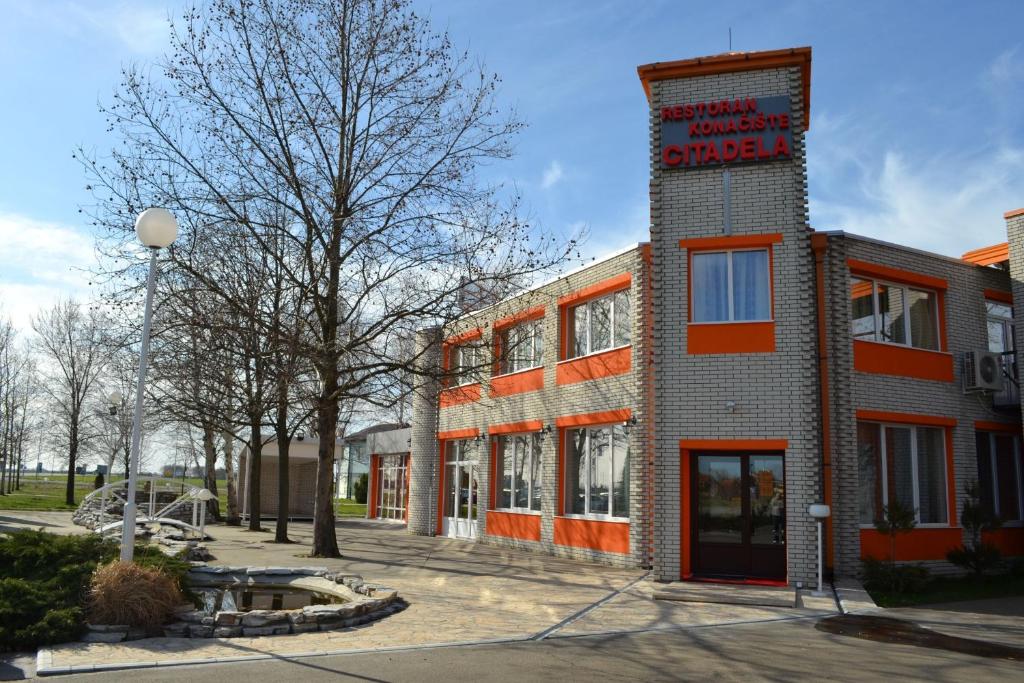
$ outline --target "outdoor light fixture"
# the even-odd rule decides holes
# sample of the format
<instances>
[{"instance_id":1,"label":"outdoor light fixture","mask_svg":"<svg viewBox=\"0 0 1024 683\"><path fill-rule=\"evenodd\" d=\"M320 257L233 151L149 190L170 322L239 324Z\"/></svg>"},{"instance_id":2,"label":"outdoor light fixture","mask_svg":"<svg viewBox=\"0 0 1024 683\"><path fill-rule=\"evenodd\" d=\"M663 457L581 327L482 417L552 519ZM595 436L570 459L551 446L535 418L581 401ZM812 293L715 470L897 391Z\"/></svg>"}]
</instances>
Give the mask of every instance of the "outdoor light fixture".
<instances>
[{"instance_id":1,"label":"outdoor light fixture","mask_svg":"<svg viewBox=\"0 0 1024 683\"><path fill-rule=\"evenodd\" d=\"M138 216L135 226L139 241L150 250L150 257L142 334L129 459L129 473L127 499L123 509L122 538L120 559L124 562L132 562L134 551L136 516L136 497L141 439L141 425L144 408L143 400L148 358L152 311L152 303L155 287L156 260L159 249L170 246L176 238L178 227L174 216L164 208L149 208Z\"/></svg>"},{"instance_id":2,"label":"outdoor light fixture","mask_svg":"<svg viewBox=\"0 0 1024 683\"><path fill-rule=\"evenodd\" d=\"M818 580L817 591L811 594L817 597L824 597L823 588L823 582L822 531L823 521L830 516L830 506L822 504L813 504L808 507L808 513L817 523L817 546L818 568Z\"/></svg>"},{"instance_id":3,"label":"outdoor light fixture","mask_svg":"<svg viewBox=\"0 0 1024 683\"><path fill-rule=\"evenodd\" d=\"M549 436L553 432L554 431L550 423L543 426L539 431L542 438Z\"/></svg>"},{"instance_id":4,"label":"outdoor light fixture","mask_svg":"<svg viewBox=\"0 0 1024 683\"><path fill-rule=\"evenodd\" d=\"M488 435L486 431L481 431L476 438L477 443L478 442L482 442L488 439Z\"/></svg>"},{"instance_id":5,"label":"outdoor light fixture","mask_svg":"<svg viewBox=\"0 0 1024 683\"><path fill-rule=\"evenodd\" d=\"M120 391L115 390L109 395L108 400L110 405L109 412L110 416L116 416L123 397Z\"/></svg>"},{"instance_id":6,"label":"outdoor light fixture","mask_svg":"<svg viewBox=\"0 0 1024 683\"><path fill-rule=\"evenodd\" d=\"M623 422L622 425L626 434L630 433L632 427L633 427L637 424L637 420L636 416L632 416Z\"/></svg>"}]
</instances>

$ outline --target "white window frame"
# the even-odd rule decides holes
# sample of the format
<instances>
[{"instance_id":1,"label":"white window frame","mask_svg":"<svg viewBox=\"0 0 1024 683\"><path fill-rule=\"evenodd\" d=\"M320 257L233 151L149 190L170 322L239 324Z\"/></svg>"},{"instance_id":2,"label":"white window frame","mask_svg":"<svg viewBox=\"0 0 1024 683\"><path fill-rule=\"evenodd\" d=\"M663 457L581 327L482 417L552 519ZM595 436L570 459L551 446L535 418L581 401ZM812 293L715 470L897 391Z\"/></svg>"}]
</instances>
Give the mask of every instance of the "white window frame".
<instances>
[{"instance_id":1,"label":"white window frame","mask_svg":"<svg viewBox=\"0 0 1024 683\"><path fill-rule=\"evenodd\" d=\"M695 257L703 255L725 254L727 258L727 308L728 318L724 320L717 320L701 321L691 320L689 324L703 325L707 324L754 323L773 322L773 266L771 250L767 248L744 248L742 249L716 250L699 250L691 253L689 264L692 272L692 264ZM734 286L733 277L733 253L745 253L760 252L765 253L767 259L766 280L768 295L768 317L764 319L752 319L736 320L735 315ZM691 319L694 307L695 293L699 290L694 286L692 275L690 281L690 293Z\"/></svg>"},{"instance_id":2,"label":"white window frame","mask_svg":"<svg viewBox=\"0 0 1024 683\"><path fill-rule=\"evenodd\" d=\"M933 289L859 275L855 271L851 276L851 288L854 280L870 282L872 286L872 317L874 325L873 333L874 339L866 339L862 337L854 337L854 341L866 341L908 348L912 348L924 351L943 352L942 345L942 323L939 313L939 292ZM933 318L935 322L935 336L937 343L937 348L933 349L914 345L911 328L910 319L909 298L906 293L910 290L914 290L931 294L933 303ZM902 314L905 342L888 341L881 339L882 317L880 312L878 284L891 288L898 288L904 291L902 298L903 309Z\"/></svg>"},{"instance_id":3,"label":"white window frame","mask_svg":"<svg viewBox=\"0 0 1024 683\"><path fill-rule=\"evenodd\" d=\"M632 293L629 288L623 288L609 294L593 298L576 305L568 307L566 311L566 325L571 324L572 335L568 342L566 351L568 355L567 360L573 360L596 354L623 348L629 348L632 344L633 329L630 325L630 339L628 343L616 346L615 339L617 308L615 301L616 295L623 292L627 293L629 300L629 308L633 308L633 300ZM591 306L596 303L608 299L611 303L611 313L609 321L611 343L609 347L596 350L591 348ZM586 352L575 356L577 328L575 324L575 311L581 307L586 307Z\"/></svg>"},{"instance_id":4,"label":"white window frame","mask_svg":"<svg viewBox=\"0 0 1024 683\"><path fill-rule=\"evenodd\" d=\"M514 439L518 437L529 436L528 449L525 472L530 474L526 477L527 489L527 501L532 505L535 483L532 479L534 453L537 452L542 468L543 466L543 443L539 432L532 432L528 433L505 434L499 437L498 449L499 455L506 439L513 440L512 447L512 478L510 484L510 501L514 503L516 496L515 475L516 451ZM541 500L541 508L535 510L530 507L518 507L513 504L508 507L501 507L496 499L496 511L538 515L542 514L543 500ZM535 484L543 493L543 468L540 473L541 480ZM502 471L496 472L497 478L504 478L504 456L502 456ZM497 492L499 498L501 494L500 487Z\"/></svg>"},{"instance_id":5,"label":"white window frame","mask_svg":"<svg viewBox=\"0 0 1024 683\"><path fill-rule=\"evenodd\" d=\"M1015 351L1014 327L1014 323L1011 304L990 299L986 299L986 344L988 341L988 331L987 326L989 322L996 322L1000 324L1002 328L1004 341L1008 341L1008 348L1004 349L1003 354ZM994 304L1008 307L1011 312L1009 317L994 314L989 311L989 304Z\"/></svg>"},{"instance_id":6,"label":"white window frame","mask_svg":"<svg viewBox=\"0 0 1024 683\"><path fill-rule=\"evenodd\" d=\"M943 434L942 442L942 457L943 483L945 494L945 514L948 519L944 522L937 522L921 523L920 518L920 485L918 477L918 442L917 435L918 425L899 423L878 422L867 420L857 420L858 423L879 425L880 429L879 436L879 457L881 470L878 474L881 480L883 508L889 504L887 471L889 466L886 440L884 430L890 428L911 429L911 462L912 484L916 528L949 528L955 525L950 522L949 507L949 481L947 443L945 431L947 427L934 427L921 425L921 427L940 430ZM860 523L861 528L872 529L875 525Z\"/></svg>"},{"instance_id":7,"label":"white window frame","mask_svg":"<svg viewBox=\"0 0 1024 683\"><path fill-rule=\"evenodd\" d=\"M1003 436L1011 436L1013 443L1012 459L1014 464L1018 497L1018 520L1004 520L1003 526L1012 527L1024 526L1024 481L1022 481L1020 439L1016 434L1003 434ZM1002 517L999 495L999 484L996 449L996 440L997 432L988 431L989 449L989 461L991 472L993 506L998 516Z\"/></svg>"},{"instance_id":8,"label":"white window frame","mask_svg":"<svg viewBox=\"0 0 1024 683\"><path fill-rule=\"evenodd\" d=\"M596 513L590 512L591 469L589 463L591 455L590 442L592 432L606 428L612 428L610 446L612 454L611 463L614 468L614 429L626 429L622 423L613 423L609 424L590 425L565 429L569 433L582 430L586 432L585 451L586 465L584 469L585 475L585 512L581 514L568 512L564 510L562 516L577 519L584 519L628 523L630 519L628 509L625 517L614 514L614 476L610 477L611 485L609 492L609 508L612 513ZM626 430L626 454L628 458L632 455L629 441L630 434ZM563 440L564 448L568 449L572 448L572 440L568 435ZM568 498L569 493L566 489L563 493L563 501ZM564 467L568 459L568 451L562 461ZM630 504L632 504L632 496L630 496Z\"/></svg>"},{"instance_id":9,"label":"white window frame","mask_svg":"<svg viewBox=\"0 0 1024 683\"><path fill-rule=\"evenodd\" d=\"M449 367L453 370L451 386L456 387L466 386L480 383L481 369L479 365L484 349L476 342L464 342L450 347L449 354ZM473 349L473 361L467 369L463 364L463 355L467 349Z\"/></svg>"},{"instance_id":10,"label":"white window frame","mask_svg":"<svg viewBox=\"0 0 1024 683\"><path fill-rule=\"evenodd\" d=\"M544 331L543 318L516 323L506 328L499 330L500 340L500 356L498 364L498 376L509 375L539 368L544 366ZM530 343L531 365L513 368L512 357L512 345L508 344L509 335L515 330L521 331L525 329L531 330ZM536 341L539 337L540 343L540 354L535 353L537 346ZM522 343L521 339L517 345Z\"/></svg>"}]
</instances>

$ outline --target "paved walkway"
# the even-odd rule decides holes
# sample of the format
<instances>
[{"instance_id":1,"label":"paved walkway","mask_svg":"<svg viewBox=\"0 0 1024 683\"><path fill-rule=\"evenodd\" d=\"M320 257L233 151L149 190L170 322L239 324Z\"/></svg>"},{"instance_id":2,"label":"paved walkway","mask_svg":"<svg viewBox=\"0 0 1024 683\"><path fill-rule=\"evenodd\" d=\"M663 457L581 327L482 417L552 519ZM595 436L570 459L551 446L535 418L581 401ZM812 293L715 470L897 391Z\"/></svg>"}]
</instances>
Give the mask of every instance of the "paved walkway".
<instances>
[{"instance_id":1,"label":"paved walkway","mask_svg":"<svg viewBox=\"0 0 1024 683\"><path fill-rule=\"evenodd\" d=\"M293 545L272 544L272 533L251 532L237 528L215 527L210 530L217 540L209 545L216 558L211 564L266 566L326 566L333 570L361 574L366 580L393 586L410 605L405 611L372 624L342 631L271 637L197 640L160 637L119 644L71 643L40 652L41 672L101 670L107 668L208 662L240 659L350 653L383 648L399 649L472 643L520 641L592 634L654 631L740 623L815 618L836 612L834 600L802 597L795 609L655 601L650 598L656 587L641 570L626 570L501 549L463 541L412 536L399 526L359 520L339 522L338 539L344 558L327 560L304 557L309 547L312 527L306 522L291 525ZM53 531L75 531L62 520L68 513L33 513L27 523L46 522Z\"/></svg>"}]
</instances>

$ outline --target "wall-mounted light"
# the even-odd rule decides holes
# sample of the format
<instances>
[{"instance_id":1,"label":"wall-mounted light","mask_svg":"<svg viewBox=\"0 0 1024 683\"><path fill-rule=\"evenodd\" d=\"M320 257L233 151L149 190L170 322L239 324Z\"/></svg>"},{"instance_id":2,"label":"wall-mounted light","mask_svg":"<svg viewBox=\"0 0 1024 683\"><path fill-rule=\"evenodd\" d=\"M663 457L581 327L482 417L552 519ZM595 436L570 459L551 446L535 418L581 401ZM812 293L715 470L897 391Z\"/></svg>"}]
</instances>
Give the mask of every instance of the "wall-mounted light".
<instances>
[{"instance_id":1,"label":"wall-mounted light","mask_svg":"<svg viewBox=\"0 0 1024 683\"><path fill-rule=\"evenodd\" d=\"M553 430L551 423L543 426L538 432L542 440L546 439L546 438L552 434Z\"/></svg>"},{"instance_id":2,"label":"wall-mounted light","mask_svg":"<svg viewBox=\"0 0 1024 683\"><path fill-rule=\"evenodd\" d=\"M474 438L478 442L482 442L487 440L489 436L486 431L482 431Z\"/></svg>"},{"instance_id":3,"label":"wall-mounted light","mask_svg":"<svg viewBox=\"0 0 1024 683\"><path fill-rule=\"evenodd\" d=\"M737 407L736 401L732 400L725 401L725 408L727 412L732 413L736 413L736 405Z\"/></svg>"},{"instance_id":4,"label":"wall-mounted light","mask_svg":"<svg viewBox=\"0 0 1024 683\"><path fill-rule=\"evenodd\" d=\"M622 425L626 434L628 435L633 427L637 424L637 420L636 416L632 416L622 423Z\"/></svg>"}]
</instances>

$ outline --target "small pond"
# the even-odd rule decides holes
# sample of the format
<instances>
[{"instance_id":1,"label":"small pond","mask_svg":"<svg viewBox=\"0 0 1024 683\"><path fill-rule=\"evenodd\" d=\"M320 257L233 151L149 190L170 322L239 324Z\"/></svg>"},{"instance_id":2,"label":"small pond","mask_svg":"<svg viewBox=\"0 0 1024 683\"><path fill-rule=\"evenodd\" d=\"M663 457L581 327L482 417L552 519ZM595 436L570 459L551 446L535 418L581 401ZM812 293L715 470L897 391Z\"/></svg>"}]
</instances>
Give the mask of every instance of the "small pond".
<instances>
[{"instance_id":1,"label":"small pond","mask_svg":"<svg viewBox=\"0 0 1024 683\"><path fill-rule=\"evenodd\" d=\"M338 596L300 588L266 585L246 585L217 588L202 587L195 590L203 602L202 611L211 615L219 611L232 611L247 612L253 610L281 610L300 609L307 606L318 605L343 604L346 600Z\"/></svg>"}]
</instances>

